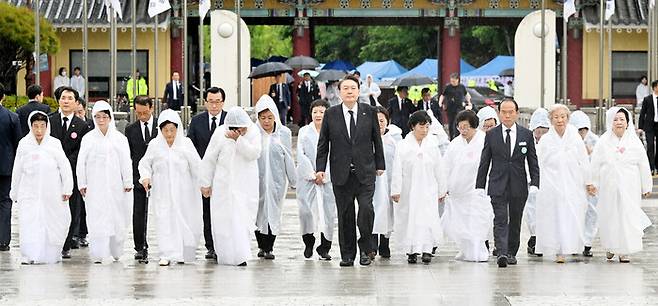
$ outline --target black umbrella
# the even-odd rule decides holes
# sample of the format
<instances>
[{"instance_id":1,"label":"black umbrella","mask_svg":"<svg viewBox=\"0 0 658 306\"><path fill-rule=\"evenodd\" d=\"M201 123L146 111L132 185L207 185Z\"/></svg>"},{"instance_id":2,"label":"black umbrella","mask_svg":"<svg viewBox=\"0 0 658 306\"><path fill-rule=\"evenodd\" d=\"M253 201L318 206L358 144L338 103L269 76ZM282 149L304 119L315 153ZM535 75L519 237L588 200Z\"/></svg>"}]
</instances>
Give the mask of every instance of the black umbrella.
<instances>
[{"instance_id":1,"label":"black umbrella","mask_svg":"<svg viewBox=\"0 0 658 306\"><path fill-rule=\"evenodd\" d=\"M344 71L338 70L333 70L329 69L331 70L322 70L315 79L317 81L332 81L339 80L345 77L348 74Z\"/></svg>"},{"instance_id":2,"label":"black umbrella","mask_svg":"<svg viewBox=\"0 0 658 306\"><path fill-rule=\"evenodd\" d=\"M498 75L503 76L514 76L514 68L509 68L504 70Z\"/></svg>"},{"instance_id":3,"label":"black umbrella","mask_svg":"<svg viewBox=\"0 0 658 306\"><path fill-rule=\"evenodd\" d=\"M291 67L297 69L313 69L319 66L319 65L318 61L311 57L305 56L294 56L296 57L289 58L285 63Z\"/></svg>"},{"instance_id":4,"label":"black umbrella","mask_svg":"<svg viewBox=\"0 0 658 306\"><path fill-rule=\"evenodd\" d=\"M432 84L435 82L430 78L426 76L418 74L413 74L411 75L398 78L394 81L391 84L392 87L403 86L409 87L412 86Z\"/></svg>"},{"instance_id":5,"label":"black umbrella","mask_svg":"<svg viewBox=\"0 0 658 306\"><path fill-rule=\"evenodd\" d=\"M249 77L253 79L271 76L275 76L287 72L292 72L293 70L291 67L283 63L277 62L268 62L263 64L262 64L253 69Z\"/></svg>"}]
</instances>

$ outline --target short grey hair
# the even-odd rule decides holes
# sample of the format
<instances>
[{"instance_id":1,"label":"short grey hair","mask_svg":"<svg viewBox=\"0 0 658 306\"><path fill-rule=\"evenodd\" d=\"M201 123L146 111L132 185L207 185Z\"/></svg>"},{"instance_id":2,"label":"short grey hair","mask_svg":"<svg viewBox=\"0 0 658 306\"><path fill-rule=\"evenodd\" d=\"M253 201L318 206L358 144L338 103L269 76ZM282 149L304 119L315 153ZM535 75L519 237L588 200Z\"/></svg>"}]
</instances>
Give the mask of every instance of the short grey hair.
<instances>
[{"instance_id":1,"label":"short grey hair","mask_svg":"<svg viewBox=\"0 0 658 306\"><path fill-rule=\"evenodd\" d=\"M567 106L563 104L555 104L551 106L550 106L548 110L549 120L552 118L553 113L559 110L563 110L567 113L567 117L570 117L571 112Z\"/></svg>"}]
</instances>

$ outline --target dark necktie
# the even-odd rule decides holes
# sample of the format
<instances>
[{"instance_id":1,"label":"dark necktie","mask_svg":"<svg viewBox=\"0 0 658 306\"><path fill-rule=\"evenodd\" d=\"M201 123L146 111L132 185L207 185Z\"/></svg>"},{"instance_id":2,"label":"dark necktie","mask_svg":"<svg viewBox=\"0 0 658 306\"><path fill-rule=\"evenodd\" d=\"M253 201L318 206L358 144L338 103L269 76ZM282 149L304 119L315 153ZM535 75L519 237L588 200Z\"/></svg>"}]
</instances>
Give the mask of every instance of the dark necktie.
<instances>
[{"instance_id":1,"label":"dark necktie","mask_svg":"<svg viewBox=\"0 0 658 306\"><path fill-rule=\"evenodd\" d=\"M510 156L512 151L511 146L511 139L510 135L511 129L506 129L506 134L505 141L507 145L508 152L508 156Z\"/></svg>"},{"instance_id":2,"label":"dark necktie","mask_svg":"<svg viewBox=\"0 0 658 306\"><path fill-rule=\"evenodd\" d=\"M150 136L150 132L148 126L148 122L144 122L144 137L145 143L147 143L149 142L151 137Z\"/></svg>"},{"instance_id":3,"label":"dark necktie","mask_svg":"<svg viewBox=\"0 0 658 306\"><path fill-rule=\"evenodd\" d=\"M63 132L66 132L67 130L67 123L69 119L68 117L63 117L63 121L62 128Z\"/></svg>"},{"instance_id":4,"label":"dark necktie","mask_svg":"<svg viewBox=\"0 0 658 306\"><path fill-rule=\"evenodd\" d=\"M355 136L356 131L356 127L354 119L354 113L352 110L348 110L348 111L350 115L350 140L353 142L356 135Z\"/></svg>"},{"instance_id":5,"label":"dark necktie","mask_svg":"<svg viewBox=\"0 0 658 306\"><path fill-rule=\"evenodd\" d=\"M427 102L425 102L425 109L426 111L429 110L429 103Z\"/></svg>"},{"instance_id":6,"label":"dark necktie","mask_svg":"<svg viewBox=\"0 0 658 306\"><path fill-rule=\"evenodd\" d=\"M217 118L215 117L211 117L212 121L210 131L211 136L214 132L217 126L216 121Z\"/></svg>"}]
</instances>

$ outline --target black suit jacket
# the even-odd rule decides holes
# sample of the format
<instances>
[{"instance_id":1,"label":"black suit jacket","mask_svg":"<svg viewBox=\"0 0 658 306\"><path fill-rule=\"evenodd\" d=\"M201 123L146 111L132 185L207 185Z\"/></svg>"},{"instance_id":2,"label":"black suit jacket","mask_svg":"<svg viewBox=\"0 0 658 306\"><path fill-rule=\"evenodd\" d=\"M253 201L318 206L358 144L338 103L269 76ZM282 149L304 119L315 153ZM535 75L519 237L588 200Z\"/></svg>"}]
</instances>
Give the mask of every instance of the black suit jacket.
<instances>
[{"instance_id":1,"label":"black suit jacket","mask_svg":"<svg viewBox=\"0 0 658 306\"><path fill-rule=\"evenodd\" d=\"M480 189L484 189L486 185L488 175L488 194L491 196L503 196L507 190L511 196L517 197L527 197L528 191L528 185L525 165L527 160L531 180L530 185L539 187L539 169L533 136L531 131L517 124L517 134L515 147L511 157L503 139L503 126L502 124L487 132L477 175L476 188Z\"/></svg>"},{"instance_id":2,"label":"black suit jacket","mask_svg":"<svg viewBox=\"0 0 658 306\"><path fill-rule=\"evenodd\" d=\"M195 147L200 157L203 158L211 137L209 121L209 114L207 111L196 115L191 120L187 136L191 140ZM217 127L223 125L227 112L222 110L219 116L219 120L217 123Z\"/></svg>"},{"instance_id":3,"label":"black suit jacket","mask_svg":"<svg viewBox=\"0 0 658 306\"><path fill-rule=\"evenodd\" d=\"M388 100L388 110L390 118L391 123L397 126L402 129L402 133L403 137L410 131L408 124L409 117L412 113L416 111L416 107L409 98L405 99L402 105L402 109L400 109L397 96L396 96Z\"/></svg>"},{"instance_id":4,"label":"black suit jacket","mask_svg":"<svg viewBox=\"0 0 658 306\"><path fill-rule=\"evenodd\" d=\"M639 117L638 127L646 132L652 133L654 130L654 121L655 111L654 107L653 94L652 94L644 98L641 109Z\"/></svg>"},{"instance_id":5,"label":"black suit jacket","mask_svg":"<svg viewBox=\"0 0 658 306\"><path fill-rule=\"evenodd\" d=\"M173 100L173 86L172 82L170 82L166 84L163 99L166 103L167 102L168 107L176 110L180 110L180 108L183 104L184 99L183 94L182 86L180 82L179 82L176 90L177 92L177 100Z\"/></svg>"},{"instance_id":6,"label":"black suit jacket","mask_svg":"<svg viewBox=\"0 0 658 306\"><path fill-rule=\"evenodd\" d=\"M441 122L442 118L441 109L439 105L437 100L433 99L431 99L429 104L429 108L432 112L435 117ZM421 98L421 100L417 102L417 106L416 110L420 110L429 111L425 107L424 101Z\"/></svg>"},{"instance_id":7,"label":"black suit jacket","mask_svg":"<svg viewBox=\"0 0 658 306\"><path fill-rule=\"evenodd\" d=\"M12 176L13 165L18 144L22 135L18 115L12 112L0 105L0 152L3 152L0 155L0 176Z\"/></svg>"},{"instance_id":8,"label":"black suit jacket","mask_svg":"<svg viewBox=\"0 0 658 306\"><path fill-rule=\"evenodd\" d=\"M316 166L318 172L324 172L326 168L327 158L329 154L332 179L332 183L339 186L346 184L350 173L350 163L354 165L357 177L362 184L374 184L377 170L385 170L385 162L376 109L368 104L359 103L356 126L356 134L352 142L350 139L344 117L342 103L331 107L326 111L320 132L317 149Z\"/></svg>"},{"instance_id":9,"label":"black suit jacket","mask_svg":"<svg viewBox=\"0 0 658 306\"><path fill-rule=\"evenodd\" d=\"M284 83L283 85L282 83L282 89L281 96L282 94L283 105L280 101L278 87L278 83L277 83L270 85L269 94L272 98L277 106L278 109L281 110L290 106L291 104L291 98L290 89L288 85Z\"/></svg>"},{"instance_id":10,"label":"black suit jacket","mask_svg":"<svg viewBox=\"0 0 658 306\"><path fill-rule=\"evenodd\" d=\"M139 120L136 121L127 126L125 130L125 135L128 141L132 163L133 171L133 180L135 186L140 186L139 181L140 175L138 169L139 162L145 154L148 147L148 143L144 139L142 131L144 128L143 123ZM158 134L157 123L157 119L154 116L150 134L151 139L155 138Z\"/></svg>"},{"instance_id":11,"label":"black suit jacket","mask_svg":"<svg viewBox=\"0 0 658 306\"><path fill-rule=\"evenodd\" d=\"M37 100L32 100L26 104L16 110L19 117L20 126L22 134L21 133L21 138L28 134L30 130L29 125L27 121L30 114L34 111L41 111L47 114L51 113L50 112L50 108L49 106L36 101Z\"/></svg>"},{"instance_id":12,"label":"black suit jacket","mask_svg":"<svg viewBox=\"0 0 658 306\"><path fill-rule=\"evenodd\" d=\"M317 85L314 81L310 81L310 92L306 84L302 79L298 87L298 95L300 104L309 105L315 100L319 98L319 89Z\"/></svg>"},{"instance_id":13,"label":"black suit jacket","mask_svg":"<svg viewBox=\"0 0 658 306\"><path fill-rule=\"evenodd\" d=\"M65 154L70 162L75 183L77 184L76 168L78 155L83 136L90 131L87 122L74 115L67 130L63 132L62 125L61 116L59 112L50 114L49 119L51 126L51 136L59 139Z\"/></svg>"}]
</instances>

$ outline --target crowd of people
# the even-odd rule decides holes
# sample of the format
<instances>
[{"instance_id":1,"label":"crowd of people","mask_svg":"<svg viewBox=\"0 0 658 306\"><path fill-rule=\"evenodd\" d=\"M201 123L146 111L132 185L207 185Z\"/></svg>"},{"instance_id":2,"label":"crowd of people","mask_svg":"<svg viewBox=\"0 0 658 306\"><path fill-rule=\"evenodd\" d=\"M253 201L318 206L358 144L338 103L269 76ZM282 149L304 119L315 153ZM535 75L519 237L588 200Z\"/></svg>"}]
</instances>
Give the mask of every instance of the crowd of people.
<instances>
[{"instance_id":1,"label":"crowd of people","mask_svg":"<svg viewBox=\"0 0 658 306\"><path fill-rule=\"evenodd\" d=\"M564 263L572 253L593 256L592 243L597 233L607 258L629 263L631 254L641 251L643 232L651 223L639 205L652 190L652 166L634 126L630 111L616 106L607 110L606 132L599 137L592 133L588 115L559 104L533 112L528 129L518 124L519 104L507 97L497 107L485 106L475 113L456 74L437 102L429 100L429 91L424 91L421 103L410 103L402 89L386 109L369 100L377 91L351 74L337 83L341 103L332 106L326 99L310 100L318 90L308 77L298 87L307 95L302 104L309 124L300 128L294 155L292 131L284 124L287 111L285 87L276 85L254 105L255 123L241 106L224 109L225 92L214 86L205 92L207 110L194 116L186 130L177 112L168 108L155 117L152 99L138 94L134 99L136 119L122 134L116 129L113 110L106 101L95 102L88 122L77 90L64 85L55 92L60 108L52 114L40 101L41 88L33 85L27 90L31 101L14 113L0 106L0 145L8 151L1 159L0 250L9 251L11 203L19 205L19 243L23 264L55 263L72 257L70 250L88 246L91 260L99 264L120 260L132 224L135 260L148 261L147 220L149 207L154 211L160 266L196 261L197 248L203 235L208 259L227 265L246 266L251 256L251 240L255 237L259 258L275 260L275 240L281 231L283 203L290 186L296 191L303 257L329 260L337 225L341 267L353 266L358 254L359 265L369 266L377 257L390 258L393 253L406 254L408 263L429 263L446 241L454 241L458 247L457 261L487 262L492 252L499 267L516 264L523 217L529 228L528 254L554 256L557 263ZM652 82L653 94L645 98L639 121L643 130L658 125L653 111L658 100L658 81ZM456 135L447 135L434 110L445 105ZM363 86L368 86L369 98L362 100Z\"/></svg>"}]
</instances>

